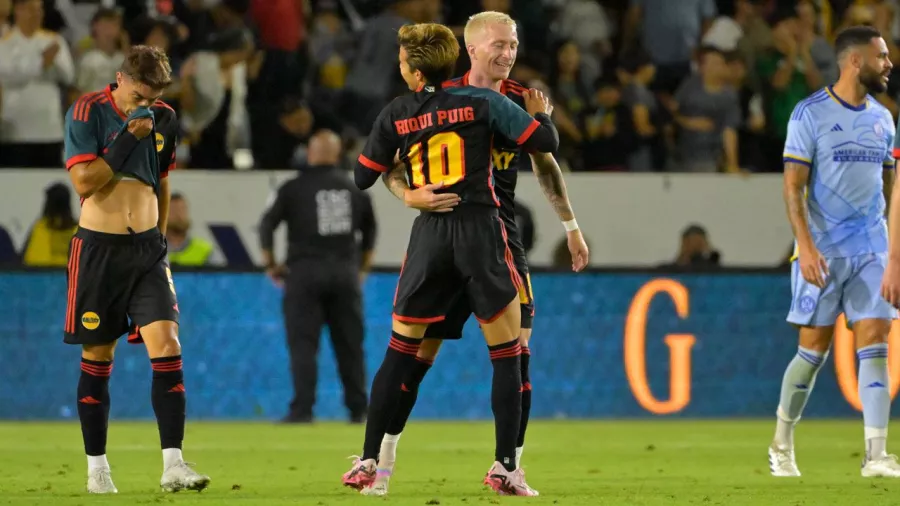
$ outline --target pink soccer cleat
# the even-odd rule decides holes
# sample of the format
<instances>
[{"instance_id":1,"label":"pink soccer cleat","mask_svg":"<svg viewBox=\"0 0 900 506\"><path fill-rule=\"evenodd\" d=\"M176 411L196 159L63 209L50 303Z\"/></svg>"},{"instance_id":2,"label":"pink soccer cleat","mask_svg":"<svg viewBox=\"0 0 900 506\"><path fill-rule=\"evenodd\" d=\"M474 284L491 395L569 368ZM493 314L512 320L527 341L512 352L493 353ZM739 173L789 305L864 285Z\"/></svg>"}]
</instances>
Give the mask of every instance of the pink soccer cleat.
<instances>
[{"instance_id":1,"label":"pink soccer cleat","mask_svg":"<svg viewBox=\"0 0 900 506\"><path fill-rule=\"evenodd\" d=\"M345 486L358 490L371 486L374 482L376 478L376 463L374 459L360 460L360 457L353 457L355 460L352 468L342 476L342 481Z\"/></svg>"},{"instance_id":2,"label":"pink soccer cleat","mask_svg":"<svg viewBox=\"0 0 900 506\"><path fill-rule=\"evenodd\" d=\"M483 483L488 486L500 495L523 496L539 496L538 492L530 487L525 481L525 473L520 467L513 471L507 471L499 462L495 462L487 474Z\"/></svg>"}]
</instances>

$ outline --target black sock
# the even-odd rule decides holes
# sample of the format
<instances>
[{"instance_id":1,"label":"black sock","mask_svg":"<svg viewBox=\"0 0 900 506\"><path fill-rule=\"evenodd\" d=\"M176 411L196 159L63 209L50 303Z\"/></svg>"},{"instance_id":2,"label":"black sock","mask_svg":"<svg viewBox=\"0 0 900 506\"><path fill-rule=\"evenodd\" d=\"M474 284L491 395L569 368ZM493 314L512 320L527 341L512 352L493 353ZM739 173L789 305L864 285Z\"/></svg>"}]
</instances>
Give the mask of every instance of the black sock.
<instances>
[{"instance_id":1,"label":"black sock","mask_svg":"<svg viewBox=\"0 0 900 506\"><path fill-rule=\"evenodd\" d=\"M81 373L77 389L77 408L81 425L86 455L91 456L105 455L106 449L110 400L108 385L112 367L112 362L93 361L81 358Z\"/></svg>"},{"instance_id":2,"label":"black sock","mask_svg":"<svg viewBox=\"0 0 900 506\"><path fill-rule=\"evenodd\" d=\"M183 441L186 413L186 399L183 381L182 357L176 356L151 359L151 365L153 372L151 396L152 404L157 420L160 439L162 449L176 448L181 450Z\"/></svg>"},{"instance_id":3,"label":"black sock","mask_svg":"<svg viewBox=\"0 0 900 506\"><path fill-rule=\"evenodd\" d=\"M531 406L532 390L529 373L530 351L529 347L522 347L522 354L520 359L520 363L522 386L521 415L517 443L517 448L524 446L525 435L529 419Z\"/></svg>"},{"instance_id":4,"label":"black sock","mask_svg":"<svg viewBox=\"0 0 900 506\"><path fill-rule=\"evenodd\" d=\"M396 410L386 430L386 434L396 435L401 433L404 429L413 409L417 399L417 395L420 384L431 367L433 363L431 360L422 359L417 357L412 370L401 386L402 393Z\"/></svg>"},{"instance_id":5,"label":"black sock","mask_svg":"<svg viewBox=\"0 0 900 506\"><path fill-rule=\"evenodd\" d=\"M496 442L495 459L502 464L507 471L512 471L516 469L515 453L516 443L518 436L522 408L521 381L521 368L520 363L521 347L517 339L506 343L489 347L491 360L493 367L493 376L491 402L495 421L495 434Z\"/></svg>"},{"instance_id":6,"label":"black sock","mask_svg":"<svg viewBox=\"0 0 900 506\"><path fill-rule=\"evenodd\" d=\"M402 392L402 382L409 374L416 362L416 356L421 340L403 336L393 331L392 336L382 364L375 376L372 384L362 460L373 459L377 460L381 443L388 426L397 408Z\"/></svg>"}]
</instances>

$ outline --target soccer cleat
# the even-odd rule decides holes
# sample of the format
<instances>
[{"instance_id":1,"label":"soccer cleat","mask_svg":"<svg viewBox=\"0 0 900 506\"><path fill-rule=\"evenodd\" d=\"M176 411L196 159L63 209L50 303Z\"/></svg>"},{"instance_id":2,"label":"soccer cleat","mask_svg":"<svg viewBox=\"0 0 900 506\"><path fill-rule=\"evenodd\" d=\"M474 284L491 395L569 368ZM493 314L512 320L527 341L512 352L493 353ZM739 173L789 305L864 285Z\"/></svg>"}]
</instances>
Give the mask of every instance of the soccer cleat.
<instances>
[{"instance_id":1,"label":"soccer cleat","mask_svg":"<svg viewBox=\"0 0 900 506\"><path fill-rule=\"evenodd\" d=\"M354 463L352 468L342 476L342 483L346 486L360 491L365 488L371 486L374 482L376 478L376 463L374 459L361 460L358 456L353 456Z\"/></svg>"},{"instance_id":2,"label":"soccer cleat","mask_svg":"<svg viewBox=\"0 0 900 506\"><path fill-rule=\"evenodd\" d=\"M875 458L864 460L861 469L861 477L886 477L895 478L900 477L900 464L896 455L889 454L885 454Z\"/></svg>"},{"instance_id":3,"label":"soccer cleat","mask_svg":"<svg viewBox=\"0 0 900 506\"><path fill-rule=\"evenodd\" d=\"M771 475L777 477L797 477L801 476L795 460L795 456L793 448L778 446L773 443L768 449L769 464Z\"/></svg>"},{"instance_id":4,"label":"soccer cleat","mask_svg":"<svg viewBox=\"0 0 900 506\"><path fill-rule=\"evenodd\" d=\"M111 478L111 472L109 468L98 468L89 471L87 483L87 492L94 494L115 494L118 492Z\"/></svg>"},{"instance_id":5,"label":"soccer cleat","mask_svg":"<svg viewBox=\"0 0 900 506\"><path fill-rule=\"evenodd\" d=\"M392 469L386 469L378 468L376 471L376 478L372 484L360 490L361 494L369 496L384 496L388 494L389 484L392 473Z\"/></svg>"},{"instance_id":6,"label":"soccer cleat","mask_svg":"<svg viewBox=\"0 0 900 506\"><path fill-rule=\"evenodd\" d=\"M500 495L523 496L539 496L538 492L526 484L525 480L525 473L520 467L513 471L507 471L499 462L495 462L485 477L483 483L488 486Z\"/></svg>"},{"instance_id":7,"label":"soccer cleat","mask_svg":"<svg viewBox=\"0 0 900 506\"><path fill-rule=\"evenodd\" d=\"M208 476L198 473L187 463L183 461L179 461L166 469L163 473L160 484L162 489L167 492L178 492L182 490L192 490L201 491L208 487L211 480Z\"/></svg>"}]
</instances>

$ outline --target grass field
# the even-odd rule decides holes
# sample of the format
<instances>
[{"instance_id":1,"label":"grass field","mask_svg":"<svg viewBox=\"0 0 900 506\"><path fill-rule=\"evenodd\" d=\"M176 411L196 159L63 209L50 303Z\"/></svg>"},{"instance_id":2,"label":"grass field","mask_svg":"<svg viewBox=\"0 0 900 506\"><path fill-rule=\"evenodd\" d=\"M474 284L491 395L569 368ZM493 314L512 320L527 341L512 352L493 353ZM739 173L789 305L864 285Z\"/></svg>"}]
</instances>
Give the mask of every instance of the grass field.
<instances>
[{"instance_id":1,"label":"grass field","mask_svg":"<svg viewBox=\"0 0 900 506\"><path fill-rule=\"evenodd\" d=\"M351 463L345 457L360 450L363 428L333 422L306 426L283 426L261 423L190 423L184 456L213 478L211 488L202 493L164 494L157 489L162 467L154 423L112 423L108 452L119 495L95 497L84 494L85 464L77 423L0 423L0 504L90 505L101 504L311 505L316 506L363 504L467 506L518 503L571 506L738 505L895 505L900 503L900 481L862 479L859 474L862 427L858 421L804 421L797 435L798 462L805 476L798 479L775 479L769 476L765 451L771 437L772 421L696 421L536 422L531 425L523 463L531 485L542 492L539 498L499 498L479 485L492 460L492 424L413 422L400 442L396 472L389 498L370 498L341 487L338 479Z\"/></svg>"}]
</instances>

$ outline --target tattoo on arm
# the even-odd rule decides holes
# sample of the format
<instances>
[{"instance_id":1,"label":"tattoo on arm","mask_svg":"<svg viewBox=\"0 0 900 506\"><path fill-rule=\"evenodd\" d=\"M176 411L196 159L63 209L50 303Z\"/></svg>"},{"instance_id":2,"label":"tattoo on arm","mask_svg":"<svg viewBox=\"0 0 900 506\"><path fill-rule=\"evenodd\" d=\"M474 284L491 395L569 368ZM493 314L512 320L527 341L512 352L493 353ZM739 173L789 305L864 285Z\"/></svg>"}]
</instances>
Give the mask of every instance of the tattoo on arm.
<instances>
[{"instance_id":1,"label":"tattoo on arm","mask_svg":"<svg viewBox=\"0 0 900 506\"><path fill-rule=\"evenodd\" d=\"M808 219L808 212L805 193L809 175L809 167L799 163L789 162L785 164L783 194L789 220L795 237L801 246L812 245L812 238L809 230Z\"/></svg>"},{"instance_id":2,"label":"tattoo on arm","mask_svg":"<svg viewBox=\"0 0 900 506\"><path fill-rule=\"evenodd\" d=\"M397 164L389 171L382 176L383 181L385 185L395 197L402 201L404 200L406 190L410 189L406 179L405 168L402 164Z\"/></svg>"},{"instance_id":3,"label":"tattoo on arm","mask_svg":"<svg viewBox=\"0 0 900 506\"><path fill-rule=\"evenodd\" d=\"M566 187L562 172L555 158L550 154L542 154L531 155L534 170L541 188L543 192L561 221L569 221L575 218L572 208L567 195Z\"/></svg>"}]
</instances>

